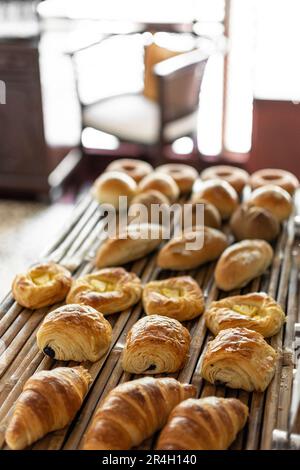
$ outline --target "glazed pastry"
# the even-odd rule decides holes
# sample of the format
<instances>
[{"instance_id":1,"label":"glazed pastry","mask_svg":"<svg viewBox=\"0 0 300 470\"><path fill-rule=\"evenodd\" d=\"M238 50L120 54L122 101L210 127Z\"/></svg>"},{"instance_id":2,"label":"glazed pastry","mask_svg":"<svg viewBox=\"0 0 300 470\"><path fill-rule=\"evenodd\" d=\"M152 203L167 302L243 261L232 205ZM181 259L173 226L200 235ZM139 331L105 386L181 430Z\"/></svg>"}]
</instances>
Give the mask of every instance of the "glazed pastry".
<instances>
[{"instance_id":1,"label":"glazed pastry","mask_svg":"<svg viewBox=\"0 0 300 470\"><path fill-rule=\"evenodd\" d=\"M266 242L262 240L245 240L228 247L222 254L217 264L215 271L215 279L217 287L225 291L228 291L245 286L252 280L261 275L267 270L271 263L273 258L273 251L271 246Z\"/></svg>"},{"instance_id":2,"label":"glazed pastry","mask_svg":"<svg viewBox=\"0 0 300 470\"><path fill-rule=\"evenodd\" d=\"M223 180L227 182L236 190L239 195L248 183L249 179L249 174L244 170L240 168L232 166L226 165L215 165L217 166L212 166L206 169L202 172L200 176L203 181L208 180L215 179L219 179Z\"/></svg>"},{"instance_id":3,"label":"glazed pastry","mask_svg":"<svg viewBox=\"0 0 300 470\"><path fill-rule=\"evenodd\" d=\"M239 400L234 398L221 398L212 396L200 399L189 399L182 402L173 409L165 426L160 434L156 448L160 450L226 450L232 444L240 430L245 426L248 415L248 407Z\"/></svg>"},{"instance_id":4,"label":"glazed pastry","mask_svg":"<svg viewBox=\"0 0 300 470\"><path fill-rule=\"evenodd\" d=\"M34 309L45 307L64 300L71 286L72 280L70 272L63 267L55 263L50 262L37 265L33 267L25 274L20 274L15 277L12 287L12 293L15 300L24 307Z\"/></svg>"},{"instance_id":5,"label":"glazed pastry","mask_svg":"<svg viewBox=\"0 0 300 470\"><path fill-rule=\"evenodd\" d=\"M162 378L156 379L149 377L144 378L124 383L118 386L109 393L97 409L93 419L91 425L86 434L83 448L86 450L127 450L140 444L149 437L164 426L171 411L177 404L186 399L196 395L196 389L193 385L183 384L172 378Z\"/></svg>"},{"instance_id":6,"label":"glazed pastry","mask_svg":"<svg viewBox=\"0 0 300 470\"><path fill-rule=\"evenodd\" d=\"M281 169L263 169L255 172L251 175L250 182L252 188L255 189L270 184L278 186L290 193L292 196L296 190L299 186L299 182L296 176L289 172Z\"/></svg>"},{"instance_id":7,"label":"glazed pastry","mask_svg":"<svg viewBox=\"0 0 300 470\"><path fill-rule=\"evenodd\" d=\"M127 198L127 203L129 203L136 193L137 189L137 185L134 179L130 176L123 172L113 171L108 171L110 172L105 172L98 177L94 183L92 190L92 193L95 199L101 204L111 204L114 208L119 209L120 200L120 196L123 196Z\"/></svg>"},{"instance_id":8,"label":"glazed pastry","mask_svg":"<svg viewBox=\"0 0 300 470\"><path fill-rule=\"evenodd\" d=\"M193 202L185 204L183 213L184 217L184 227L194 227L199 225L199 219L200 216L198 211L203 209L203 221L200 225L206 225L204 226L220 229L222 222L220 214L216 207L204 199L198 198L197 202ZM199 206L203 204L203 207Z\"/></svg>"},{"instance_id":9,"label":"glazed pastry","mask_svg":"<svg viewBox=\"0 0 300 470\"><path fill-rule=\"evenodd\" d=\"M228 245L226 236L221 232L212 228L206 227L197 227L191 232L186 231L184 235L172 239L160 250L157 261L159 267L164 269L181 270L192 269L218 258ZM200 247L196 249L189 249L190 245L195 243ZM203 243L196 243L197 239L203 241Z\"/></svg>"},{"instance_id":10,"label":"glazed pastry","mask_svg":"<svg viewBox=\"0 0 300 470\"><path fill-rule=\"evenodd\" d=\"M125 235L121 233L116 238L112 238L105 240L98 250L95 262L97 267L101 268L113 266L119 266L141 258L145 256L157 248L161 243L163 234L161 225L143 223L139 225L130 225L127 229ZM142 238L141 236L144 232L147 236L147 238Z\"/></svg>"},{"instance_id":11,"label":"glazed pastry","mask_svg":"<svg viewBox=\"0 0 300 470\"><path fill-rule=\"evenodd\" d=\"M23 390L16 403L11 420L5 434L5 439L9 447L14 450L19 450L24 449L50 432L61 429L70 423L73 419L81 406L91 381L91 377L87 370L82 367L59 367L49 371L42 371L35 374L25 383Z\"/></svg>"},{"instance_id":12,"label":"glazed pastry","mask_svg":"<svg viewBox=\"0 0 300 470\"><path fill-rule=\"evenodd\" d=\"M195 193L192 197L192 202L197 202L201 199L205 199L216 207L221 215L222 219L225 220L229 218L238 206L238 195L234 188L226 181L219 179L213 179L202 182L199 186L195 186Z\"/></svg>"},{"instance_id":13,"label":"glazed pastry","mask_svg":"<svg viewBox=\"0 0 300 470\"><path fill-rule=\"evenodd\" d=\"M258 332L265 337L269 337L278 333L285 321L285 315L279 304L270 296L262 292L252 293L244 295L239 295L225 298L221 300L212 302L209 308L205 313L206 325L215 336L222 330L237 327L244 327Z\"/></svg>"},{"instance_id":14,"label":"glazed pastry","mask_svg":"<svg viewBox=\"0 0 300 470\"><path fill-rule=\"evenodd\" d=\"M230 221L230 227L234 236L238 241L246 239L262 239L268 241L275 239L278 235L280 230L280 225L278 221L270 211L261 207L253 207L247 203L241 205L233 214Z\"/></svg>"},{"instance_id":15,"label":"glazed pastry","mask_svg":"<svg viewBox=\"0 0 300 470\"><path fill-rule=\"evenodd\" d=\"M115 268L108 268L80 277L73 282L72 287L65 301L69 304L82 304L89 305L105 315L111 314L125 310L135 304L140 300L142 293L142 287L140 279L134 273L130 273L120 267Z\"/></svg>"},{"instance_id":16,"label":"glazed pastry","mask_svg":"<svg viewBox=\"0 0 300 470\"><path fill-rule=\"evenodd\" d=\"M46 316L37 333L37 344L39 349L52 358L57 360L81 362L86 361L96 362L106 353L110 345L112 337L112 329L110 323L104 318L102 314L90 306L71 304L61 307L51 312Z\"/></svg>"},{"instance_id":17,"label":"glazed pastry","mask_svg":"<svg viewBox=\"0 0 300 470\"><path fill-rule=\"evenodd\" d=\"M128 216L130 221L131 221L137 217L139 222L157 223L161 224L163 220L161 214L157 214L156 210L154 210L153 205L159 205L161 210L169 207L170 203L168 199L164 194L159 191L155 190L149 190L139 194L132 199L128 212ZM157 220L153 220L156 216Z\"/></svg>"},{"instance_id":18,"label":"glazed pastry","mask_svg":"<svg viewBox=\"0 0 300 470\"><path fill-rule=\"evenodd\" d=\"M276 219L281 222L287 219L291 214L293 210L293 202L292 198L288 192L281 188L274 185L267 185L253 191L248 201L249 205L264 208L271 212Z\"/></svg>"},{"instance_id":19,"label":"glazed pastry","mask_svg":"<svg viewBox=\"0 0 300 470\"><path fill-rule=\"evenodd\" d=\"M258 391L263 392L267 387L273 378L275 371L275 364L277 357L275 350L266 342L261 334L255 331L244 328L232 328L223 330L209 343L203 359L201 374L203 378L213 384L223 383L230 388L242 389L249 392L254 391Z\"/></svg>"},{"instance_id":20,"label":"glazed pastry","mask_svg":"<svg viewBox=\"0 0 300 470\"><path fill-rule=\"evenodd\" d=\"M139 193L141 193L150 190L157 190L164 194L168 198L170 202L174 202L178 199L179 195L179 187L171 176L167 174L159 172L154 172L143 179L139 184L138 189Z\"/></svg>"},{"instance_id":21,"label":"glazed pastry","mask_svg":"<svg viewBox=\"0 0 300 470\"><path fill-rule=\"evenodd\" d=\"M138 183L146 176L152 172L153 172L153 168L148 162L141 160L135 159L124 158L118 159L113 161L107 166L106 171L119 171L125 173L134 179Z\"/></svg>"},{"instance_id":22,"label":"glazed pastry","mask_svg":"<svg viewBox=\"0 0 300 470\"><path fill-rule=\"evenodd\" d=\"M167 164L161 165L156 168L156 171L164 173L170 175L174 179L178 186L181 194L189 193L192 189L194 183L198 177L198 173L196 169L189 165L183 164L171 163Z\"/></svg>"},{"instance_id":23,"label":"glazed pastry","mask_svg":"<svg viewBox=\"0 0 300 470\"><path fill-rule=\"evenodd\" d=\"M122 364L125 371L137 374L149 374L172 373L181 369L185 364L189 350L190 344L190 335L187 329L181 323L174 319L158 315L151 315L142 318L137 322L133 326L127 335L126 342L123 353Z\"/></svg>"},{"instance_id":24,"label":"glazed pastry","mask_svg":"<svg viewBox=\"0 0 300 470\"><path fill-rule=\"evenodd\" d=\"M190 320L202 314L204 310L204 299L202 291L196 281L191 276L181 276L177 277L174 277L163 280L153 281L145 285L143 292L143 303L144 309L147 315L152 315L157 314L173 318L181 322Z\"/></svg>"}]
</instances>

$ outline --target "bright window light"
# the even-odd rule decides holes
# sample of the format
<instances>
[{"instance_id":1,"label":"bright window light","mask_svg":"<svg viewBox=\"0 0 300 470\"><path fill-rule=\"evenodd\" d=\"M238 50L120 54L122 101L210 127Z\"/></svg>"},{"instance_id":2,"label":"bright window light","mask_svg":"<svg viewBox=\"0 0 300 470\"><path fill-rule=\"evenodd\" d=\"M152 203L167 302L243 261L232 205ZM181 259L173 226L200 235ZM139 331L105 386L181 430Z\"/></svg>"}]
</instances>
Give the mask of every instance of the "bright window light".
<instances>
[{"instance_id":1,"label":"bright window light","mask_svg":"<svg viewBox=\"0 0 300 470\"><path fill-rule=\"evenodd\" d=\"M172 145L172 149L174 152L175 153L181 155L186 155L192 153L193 149L194 146L193 141L190 137L183 137L181 138L176 140Z\"/></svg>"},{"instance_id":2,"label":"bright window light","mask_svg":"<svg viewBox=\"0 0 300 470\"><path fill-rule=\"evenodd\" d=\"M108 150L116 150L119 146L119 139L114 136L92 128L87 127L83 130L82 137L82 143L85 148L96 149L98 148Z\"/></svg>"}]
</instances>

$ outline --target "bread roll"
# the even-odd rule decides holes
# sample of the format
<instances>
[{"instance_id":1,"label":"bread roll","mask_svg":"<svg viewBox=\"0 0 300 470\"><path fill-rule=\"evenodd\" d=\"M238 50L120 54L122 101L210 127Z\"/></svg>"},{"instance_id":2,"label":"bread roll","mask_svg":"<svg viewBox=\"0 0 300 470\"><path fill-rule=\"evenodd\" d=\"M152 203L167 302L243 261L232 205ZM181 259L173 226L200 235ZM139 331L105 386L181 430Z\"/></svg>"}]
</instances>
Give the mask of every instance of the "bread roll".
<instances>
[{"instance_id":1,"label":"bread roll","mask_svg":"<svg viewBox=\"0 0 300 470\"><path fill-rule=\"evenodd\" d=\"M202 182L198 187L198 189L196 185L196 191L192 198L192 202L198 202L199 198L201 199L205 199L216 207L220 213L223 220L225 220L229 218L237 207L238 205L238 195L234 188L226 181L219 179L213 179Z\"/></svg>"},{"instance_id":2,"label":"bread roll","mask_svg":"<svg viewBox=\"0 0 300 470\"><path fill-rule=\"evenodd\" d=\"M281 222L288 218L291 214L293 210L293 202L291 197L289 193L283 189L278 186L272 185L267 185L253 191L248 201L250 206L262 207L263 208L269 210L278 221Z\"/></svg>"},{"instance_id":3,"label":"bread roll","mask_svg":"<svg viewBox=\"0 0 300 470\"><path fill-rule=\"evenodd\" d=\"M130 176L138 183L146 176L152 172L153 172L153 167L147 162L142 160L126 158L121 158L123 159L118 159L113 161L107 166L106 171L119 171L125 173Z\"/></svg>"},{"instance_id":4,"label":"bread roll","mask_svg":"<svg viewBox=\"0 0 300 470\"><path fill-rule=\"evenodd\" d=\"M231 217L230 226L234 236L238 241L246 239L262 239L268 241L275 239L278 235L280 230L280 225L278 221L270 211L261 207L253 207L246 203L238 208Z\"/></svg>"},{"instance_id":5,"label":"bread roll","mask_svg":"<svg viewBox=\"0 0 300 470\"><path fill-rule=\"evenodd\" d=\"M169 175L173 177L179 188L181 194L189 193L192 189L192 187L198 176L198 173L196 169L189 165L184 164L170 163L171 164L166 164L156 167L156 171L164 173Z\"/></svg>"},{"instance_id":6,"label":"bread roll","mask_svg":"<svg viewBox=\"0 0 300 470\"><path fill-rule=\"evenodd\" d=\"M159 205L162 210L162 206L167 209L170 204L169 200L164 194L159 191L155 190L148 190L138 194L132 199L128 212L129 220L133 221L138 220L142 222L155 223L162 223L163 219L162 212L158 215L157 220L152 220L152 214L155 219L156 217L156 213L154 213L154 208L156 211L156 207L152 207Z\"/></svg>"},{"instance_id":7,"label":"bread roll","mask_svg":"<svg viewBox=\"0 0 300 470\"><path fill-rule=\"evenodd\" d=\"M110 171L104 173L95 181L92 189L92 193L95 199L101 204L110 204L117 209L119 209L119 197L124 196L128 198L127 203L129 203L136 193L137 185L134 179L125 173L116 171Z\"/></svg>"},{"instance_id":8,"label":"bread roll","mask_svg":"<svg viewBox=\"0 0 300 470\"><path fill-rule=\"evenodd\" d=\"M203 171L200 176L202 180L219 179L226 181L236 190L238 194L240 194L249 180L249 174L244 170L240 168L228 165L216 165L208 168Z\"/></svg>"},{"instance_id":9,"label":"bread roll","mask_svg":"<svg viewBox=\"0 0 300 470\"><path fill-rule=\"evenodd\" d=\"M296 176L290 172L285 170L279 169L272 169L266 168L257 171L252 174L250 178L250 184L253 189L267 185L271 184L278 186L287 191L292 196L296 190L299 186L299 182Z\"/></svg>"},{"instance_id":10,"label":"bread roll","mask_svg":"<svg viewBox=\"0 0 300 470\"><path fill-rule=\"evenodd\" d=\"M222 254L217 264L215 271L215 279L217 287L225 291L229 291L234 289L243 287L253 279L264 273L271 264L273 256L273 251L271 246L266 242L262 240L245 240L228 247Z\"/></svg>"},{"instance_id":11,"label":"bread roll","mask_svg":"<svg viewBox=\"0 0 300 470\"><path fill-rule=\"evenodd\" d=\"M203 205L204 225L210 227L218 229L221 227L222 223L221 217L219 212L216 207L204 199L199 198L196 202L191 202L186 205L183 212L184 218L184 228L189 226L194 227L198 225L197 220L197 211L201 209L198 205ZM186 214L189 217L185 217ZM191 223L187 223L191 220Z\"/></svg>"},{"instance_id":12,"label":"bread roll","mask_svg":"<svg viewBox=\"0 0 300 470\"><path fill-rule=\"evenodd\" d=\"M180 191L178 186L175 181L170 175L160 172L155 172L142 179L139 184L138 189L139 193L144 192L150 190L156 190L162 193L168 198L170 202L174 202L178 199Z\"/></svg>"}]
</instances>

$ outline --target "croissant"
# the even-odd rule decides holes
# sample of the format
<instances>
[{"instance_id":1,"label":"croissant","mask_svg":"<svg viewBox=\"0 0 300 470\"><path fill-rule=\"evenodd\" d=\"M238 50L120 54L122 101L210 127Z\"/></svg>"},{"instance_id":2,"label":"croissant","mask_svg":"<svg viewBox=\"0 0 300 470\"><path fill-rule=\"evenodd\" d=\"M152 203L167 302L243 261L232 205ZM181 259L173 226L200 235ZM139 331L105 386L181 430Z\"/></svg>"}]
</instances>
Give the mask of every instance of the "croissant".
<instances>
[{"instance_id":1,"label":"croissant","mask_svg":"<svg viewBox=\"0 0 300 470\"><path fill-rule=\"evenodd\" d=\"M130 307L135 304L140 300L142 292L142 287L140 279L134 273L130 273L119 266L118 268L108 268L80 277L74 281L66 300L67 303L76 303L89 305L102 313L106 315L122 311Z\"/></svg>"},{"instance_id":2,"label":"croissant","mask_svg":"<svg viewBox=\"0 0 300 470\"><path fill-rule=\"evenodd\" d=\"M269 337L274 335L279 332L285 320L285 315L279 304L271 297L263 292L253 293L224 298L218 301L212 302L209 308L205 313L206 326L216 335L222 330L237 327L245 327L258 332L265 337Z\"/></svg>"},{"instance_id":3,"label":"croissant","mask_svg":"<svg viewBox=\"0 0 300 470\"><path fill-rule=\"evenodd\" d=\"M167 423L160 434L156 448L162 450L226 450L236 438L237 434L244 426L247 420L248 414L248 407L239 400L234 398L207 397L200 399L189 399L182 402L174 408L170 415Z\"/></svg>"},{"instance_id":4,"label":"croissant","mask_svg":"<svg viewBox=\"0 0 300 470\"><path fill-rule=\"evenodd\" d=\"M17 401L14 409L12 418L5 433L5 439L9 447L14 450L20 450L25 448L44 436L48 433L63 428L72 421L81 406L91 381L91 377L87 370L80 366L71 368L63 367L59 367L49 371L42 371L35 374L25 383L22 393Z\"/></svg>"},{"instance_id":5,"label":"croissant","mask_svg":"<svg viewBox=\"0 0 300 470\"><path fill-rule=\"evenodd\" d=\"M238 388L248 391L264 391L271 381L275 372L275 363L277 356L275 351L264 339L260 333L244 328L233 328L222 330L208 345L203 361L201 373L202 377L212 384L223 383L230 388Z\"/></svg>"},{"instance_id":6,"label":"croissant","mask_svg":"<svg viewBox=\"0 0 300 470\"><path fill-rule=\"evenodd\" d=\"M186 361L190 345L190 335L187 329L180 323L174 319L157 315L152 315L141 318L138 322L134 324L127 336L125 347L123 353L122 364L125 371L138 374L147 374L170 373L175 372L183 367Z\"/></svg>"},{"instance_id":7,"label":"croissant","mask_svg":"<svg viewBox=\"0 0 300 470\"><path fill-rule=\"evenodd\" d=\"M109 393L97 409L91 424L85 436L83 449L88 450L127 450L140 444L158 430L166 423L168 416L171 411L177 404L186 399L196 395L196 389L193 385L183 384L172 378L162 378L156 379L149 377L144 378L124 383L118 386Z\"/></svg>"},{"instance_id":8,"label":"croissant","mask_svg":"<svg viewBox=\"0 0 300 470\"><path fill-rule=\"evenodd\" d=\"M94 362L100 359L106 352L111 342L112 334L112 329L110 323L105 319L101 313L89 306L72 304L61 307L51 312L46 316L37 333L37 344L40 350L50 357L58 360L82 362L87 360Z\"/></svg>"}]
</instances>

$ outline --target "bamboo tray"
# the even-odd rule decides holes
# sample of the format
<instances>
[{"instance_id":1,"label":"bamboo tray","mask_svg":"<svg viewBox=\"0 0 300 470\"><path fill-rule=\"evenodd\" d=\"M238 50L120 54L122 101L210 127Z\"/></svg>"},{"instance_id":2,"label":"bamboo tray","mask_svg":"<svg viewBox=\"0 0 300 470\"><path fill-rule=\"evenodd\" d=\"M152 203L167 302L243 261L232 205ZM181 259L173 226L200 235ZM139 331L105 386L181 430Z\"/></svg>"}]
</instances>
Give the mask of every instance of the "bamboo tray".
<instances>
[{"instance_id":1,"label":"bamboo tray","mask_svg":"<svg viewBox=\"0 0 300 470\"><path fill-rule=\"evenodd\" d=\"M293 360L294 323L299 321L299 261L296 255L297 241L294 236L294 225L292 217L284 226L281 234L274 246L275 257L269 272L254 281L246 289L229 293L234 294L260 290L267 292L276 299L287 313L287 323L280 333L270 339L271 345L280 353L277 361L275 377L266 391L262 393L255 392L250 394L244 391L228 389L223 386L214 386L204 381L200 375L202 357L211 336L207 330L202 316L186 323L192 337L189 361L181 371L173 376L182 382L192 382L197 388L199 398L212 395L238 398L249 406L250 417L247 424L232 446L233 449L270 449L272 442L272 431L276 428L287 431L293 372ZM4 432L15 402L19 395L26 380L37 371L54 368L63 364L43 355L37 348L35 337L38 328L46 313L59 305L32 311L19 306L9 293L0 305L0 447L7 450L4 440ZM69 427L50 434L33 445L31 449L80 449L82 442L82 438L97 406L104 396L119 383L130 380L137 377L124 372L121 365L121 355L127 333L132 326L143 314L141 302L132 308L118 314L107 316L113 327L113 337L111 347L106 356L96 363L85 364L90 371L93 379L92 385L80 411ZM55 242L44 254L44 258L59 262L70 267L75 277L94 270L91 254L99 243L98 236L101 229L101 219L98 205L86 195L77 205L69 222ZM161 270L156 265L156 253L129 265L130 269L141 277L143 283L156 279L160 279L180 274ZM207 303L220 298L221 294L216 287L213 279L214 263L189 272L199 283L203 290ZM155 444L155 436L142 444L141 449L151 449ZM68 366L75 363L63 363Z\"/></svg>"}]
</instances>

